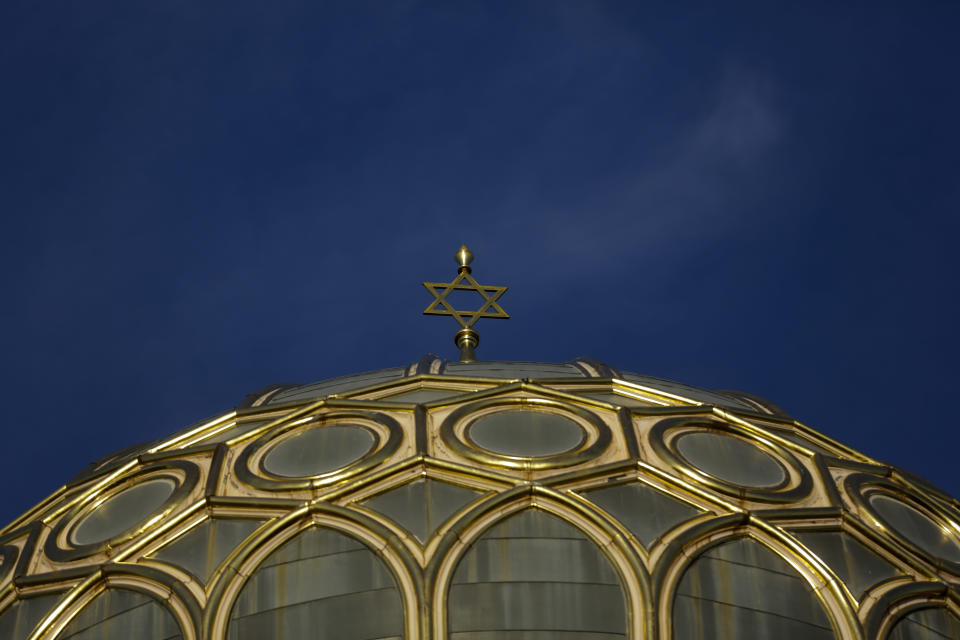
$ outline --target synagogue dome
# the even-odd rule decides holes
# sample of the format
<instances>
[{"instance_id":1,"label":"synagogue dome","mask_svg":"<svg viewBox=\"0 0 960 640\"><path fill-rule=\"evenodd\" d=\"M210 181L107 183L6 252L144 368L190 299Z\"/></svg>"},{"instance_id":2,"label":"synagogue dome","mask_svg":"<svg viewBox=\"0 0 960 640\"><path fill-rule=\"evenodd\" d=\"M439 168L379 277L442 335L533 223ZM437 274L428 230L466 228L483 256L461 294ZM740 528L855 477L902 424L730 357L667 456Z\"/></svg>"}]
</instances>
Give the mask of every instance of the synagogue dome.
<instances>
[{"instance_id":1,"label":"synagogue dome","mask_svg":"<svg viewBox=\"0 0 960 640\"><path fill-rule=\"evenodd\" d=\"M960 503L911 474L872 459L798 421L762 398L739 392L706 390L621 370L585 357L558 364L517 362L449 362L429 354L412 364L303 385L275 384L245 397L239 406L163 439L120 451L99 461L0 532L0 637L15 640L327 638L346 640L451 638L457 640L800 638L891 639L960 638Z\"/></svg>"}]
</instances>

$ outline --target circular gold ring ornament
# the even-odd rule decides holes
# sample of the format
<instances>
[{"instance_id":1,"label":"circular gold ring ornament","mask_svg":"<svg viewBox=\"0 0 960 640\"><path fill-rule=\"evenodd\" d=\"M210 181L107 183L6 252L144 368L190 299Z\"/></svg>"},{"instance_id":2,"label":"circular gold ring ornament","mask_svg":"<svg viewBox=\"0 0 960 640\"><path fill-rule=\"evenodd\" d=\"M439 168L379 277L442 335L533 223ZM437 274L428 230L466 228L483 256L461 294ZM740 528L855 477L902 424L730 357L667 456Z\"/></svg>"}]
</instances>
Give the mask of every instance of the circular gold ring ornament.
<instances>
[{"instance_id":1,"label":"circular gold ring ornament","mask_svg":"<svg viewBox=\"0 0 960 640\"><path fill-rule=\"evenodd\" d=\"M137 470L135 474L120 478L102 491L70 509L57 523L46 540L44 552L50 559L61 562L67 562L99 553L123 543L144 533L179 507L192 491L200 478L200 471L194 463L180 460L173 460L147 465ZM117 532L106 535L101 539L92 539L88 542L76 542L75 535L89 519L96 516L99 508L106 507L127 492L158 482L170 482L173 486L169 493L157 507L139 519L136 523Z\"/></svg>"},{"instance_id":2,"label":"circular gold ring ornament","mask_svg":"<svg viewBox=\"0 0 960 640\"><path fill-rule=\"evenodd\" d=\"M960 576L960 519L956 513L889 479L864 473L857 473L847 476L844 483L848 494L858 507L869 514L882 531L888 536L902 543L914 552L924 557L933 559L935 563L955 574ZM930 533L939 536L938 544L928 546L918 540L918 529L898 527L894 519L896 515L879 501L885 502L914 521L909 524L925 526Z\"/></svg>"},{"instance_id":3,"label":"circular gold ring ornament","mask_svg":"<svg viewBox=\"0 0 960 640\"><path fill-rule=\"evenodd\" d=\"M314 416L306 420L283 424L262 435L251 443L239 456L235 465L235 471L239 479L250 486L265 490L300 490L331 485L370 470L390 458L400 446L403 434L400 424L392 418L382 413L358 410L337 410ZM367 451L341 466L325 472L302 476L281 475L269 469L265 461L271 452L290 438L314 429L323 429L330 427L350 427L368 433L372 441Z\"/></svg>"},{"instance_id":4,"label":"circular gold ring ornament","mask_svg":"<svg viewBox=\"0 0 960 640\"><path fill-rule=\"evenodd\" d=\"M753 501L784 503L797 501L809 495L813 485L812 478L807 470L790 451L772 442L761 441L746 430L737 425L716 420L694 417L667 418L658 422L650 432L650 442L657 455L679 473L724 494ZM682 438L695 434L708 434L730 438L763 454L782 471L782 479L768 484L751 485L736 483L711 473L686 457L678 445Z\"/></svg>"},{"instance_id":5,"label":"circular gold ring ornament","mask_svg":"<svg viewBox=\"0 0 960 640\"><path fill-rule=\"evenodd\" d=\"M462 406L449 414L441 424L440 433L444 443L458 455L478 463L505 468L538 470L567 467L588 462L606 450L612 438L609 428L598 416L578 406L557 401L538 398L500 398L479 401ZM537 411L558 415L569 420L582 430L582 435L578 443L563 451L540 456L511 455L490 450L479 445L470 434L472 427L481 419L497 412L497 409Z\"/></svg>"}]
</instances>

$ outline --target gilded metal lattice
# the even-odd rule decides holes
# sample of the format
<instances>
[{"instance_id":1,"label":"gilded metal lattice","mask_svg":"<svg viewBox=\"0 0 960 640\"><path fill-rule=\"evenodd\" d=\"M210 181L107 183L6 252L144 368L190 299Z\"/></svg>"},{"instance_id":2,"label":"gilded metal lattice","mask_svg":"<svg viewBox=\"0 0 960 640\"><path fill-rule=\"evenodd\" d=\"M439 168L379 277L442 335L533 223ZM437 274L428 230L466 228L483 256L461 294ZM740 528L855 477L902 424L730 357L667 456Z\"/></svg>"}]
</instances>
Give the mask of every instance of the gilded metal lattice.
<instances>
[{"instance_id":1,"label":"gilded metal lattice","mask_svg":"<svg viewBox=\"0 0 960 640\"><path fill-rule=\"evenodd\" d=\"M288 640L324 635L346 640L375 637L421 640L502 635L518 630L545 635L559 631L632 640L750 637L915 640L917 629L936 628L946 638L960 628L960 503L894 467L884 465L759 404L746 406L733 394L711 394L624 372L613 378L599 363L476 363L469 367L478 377L458 377L433 357L399 375L359 376L353 385L267 403L260 399L145 448L108 457L0 532L0 639L49 640L120 637L221 640L269 637ZM90 514L109 515L160 481L177 486L161 506L135 508L137 524L104 530L91 541ZM346 455L326 440L307 437L320 432L371 434L369 448ZM561 419L574 436L564 445L538 421L545 416ZM755 460L774 459L786 478L773 483ZM448 395L414 401L400 399L412 390L442 390ZM294 471L282 457L300 451L313 467ZM579 377L550 377L558 371L580 371ZM754 457L724 453L754 447Z\"/></svg>"}]
</instances>

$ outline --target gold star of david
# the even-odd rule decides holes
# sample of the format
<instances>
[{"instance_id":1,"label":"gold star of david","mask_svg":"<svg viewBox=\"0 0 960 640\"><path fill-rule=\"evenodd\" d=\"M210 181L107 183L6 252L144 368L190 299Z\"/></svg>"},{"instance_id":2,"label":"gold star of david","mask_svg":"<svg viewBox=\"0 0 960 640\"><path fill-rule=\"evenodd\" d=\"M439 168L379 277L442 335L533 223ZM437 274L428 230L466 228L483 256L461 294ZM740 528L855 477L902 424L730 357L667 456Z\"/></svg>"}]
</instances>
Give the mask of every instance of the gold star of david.
<instances>
[{"instance_id":1,"label":"gold star of david","mask_svg":"<svg viewBox=\"0 0 960 640\"><path fill-rule=\"evenodd\" d=\"M496 301L507 291L506 287L479 284L472 276L470 264L474 255L463 245L455 255L459 265L457 277L450 283L424 282L422 283L434 297L434 301L424 310L424 315L450 315L457 321L461 328L454 337L454 342L460 350L460 362L475 362L475 349L479 343L479 334L472 328L479 318L498 318L505 319L510 317ZM446 298L454 291L474 291L482 297L484 302L477 310L457 310Z\"/></svg>"},{"instance_id":2,"label":"gold star of david","mask_svg":"<svg viewBox=\"0 0 960 640\"><path fill-rule=\"evenodd\" d=\"M469 270L463 269L451 283L422 282L434 297L434 301L422 312L427 315L451 315L463 329L471 329L479 318L500 318L509 319L508 315L496 301L507 291L508 287L481 285L472 276ZM451 292L458 291L475 291L483 297L484 302L477 311L455 309L446 298Z\"/></svg>"}]
</instances>

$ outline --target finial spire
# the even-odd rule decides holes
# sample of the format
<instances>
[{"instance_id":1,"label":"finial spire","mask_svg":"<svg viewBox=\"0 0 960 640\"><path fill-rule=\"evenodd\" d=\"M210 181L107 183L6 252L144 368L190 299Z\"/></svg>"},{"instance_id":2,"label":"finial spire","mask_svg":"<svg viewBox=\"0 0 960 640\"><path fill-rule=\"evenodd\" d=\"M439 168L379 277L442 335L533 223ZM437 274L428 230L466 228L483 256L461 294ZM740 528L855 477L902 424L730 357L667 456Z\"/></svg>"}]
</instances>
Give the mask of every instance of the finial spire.
<instances>
[{"instance_id":1,"label":"finial spire","mask_svg":"<svg viewBox=\"0 0 960 640\"><path fill-rule=\"evenodd\" d=\"M465 271L469 273L472 271L469 265L473 262L474 256L464 244L461 247L455 255L459 266L458 273Z\"/></svg>"},{"instance_id":2,"label":"finial spire","mask_svg":"<svg viewBox=\"0 0 960 640\"><path fill-rule=\"evenodd\" d=\"M507 287L480 285L472 276L471 264L475 256L463 244L455 255L458 265L458 275L451 283L422 282L434 297L434 301L424 310L424 315L452 315L462 328L454 335L454 343L460 349L460 362L472 362L476 360L475 350L479 343L479 335L472 327L480 317L493 318L510 318L496 301L507 291ZM452 291L476 291L485 301L477 311L456 310L446 298Z\"/></svg>"}]
</instances>

